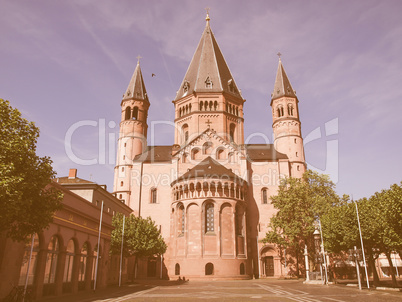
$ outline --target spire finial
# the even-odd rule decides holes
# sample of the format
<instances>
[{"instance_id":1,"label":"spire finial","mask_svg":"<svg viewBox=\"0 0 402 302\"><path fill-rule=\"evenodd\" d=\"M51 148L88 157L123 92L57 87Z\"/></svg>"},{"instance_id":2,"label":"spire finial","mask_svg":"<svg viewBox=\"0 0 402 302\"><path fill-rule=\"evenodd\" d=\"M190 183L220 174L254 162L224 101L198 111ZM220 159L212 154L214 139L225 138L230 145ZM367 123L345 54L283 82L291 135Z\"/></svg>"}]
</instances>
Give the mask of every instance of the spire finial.
<instances>
[{"instance_id":1,"label":"spire finial","mask_svg":"<svg viewBox=\"0 0 402 302\"><path fill-rule=\"evenodd\" d=\"M281 61L281 55L282 55L279 51L277 54L279 58L279 61Z\"/></svg>"},{"instance_id":2,"label":"spire finial","mask_svg":"<svg viewBox=\"0 0 402 302\"><path fill-rule=\"evenodd\" d=\"M210 20L209 13L210 8L208 7L205 8L205 9L207 13L206 18L207 23L209 23Z\"/></svg>"},{"instance_id":3,"label":"spire finial","mask_svg":"<svg viewBox=\"0 0 402 302\"><path fill-rule=\"evenodd\" d=\"M139 54L137 57L138 62L137 60L137 64L141 63L140 62L141 57L142 58Z\"/></svg>"}]
</instances>

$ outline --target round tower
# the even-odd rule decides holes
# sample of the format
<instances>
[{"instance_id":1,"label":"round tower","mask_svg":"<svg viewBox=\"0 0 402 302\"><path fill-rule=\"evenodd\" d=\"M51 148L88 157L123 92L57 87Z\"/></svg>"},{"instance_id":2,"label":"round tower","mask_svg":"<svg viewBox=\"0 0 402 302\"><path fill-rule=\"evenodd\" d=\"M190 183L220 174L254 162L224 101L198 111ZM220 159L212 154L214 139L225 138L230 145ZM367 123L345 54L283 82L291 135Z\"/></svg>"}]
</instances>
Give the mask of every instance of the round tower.
<instances>
[{"instance_id":1,"label":"round tower","mask_svg":"<svg viewBox=\"0 0 402 302\"><path fill-rule=\"evenodd\" d=\"M298 99L295 92L292 87L284 69L280 58L273 92L271 96L271 103L273 120L274 144L276 150L287 155L289 159L291 177L301 178L306 169L302 134L301 133L301 125L298 107Z\"/></svg>"},{"instance_id":2,"label":"round tower","mask_svg":"<svg viewBox=\"0 0 402 302\"><path fill-rule=\"evenodd\" d=\"M115 195L130 207L130 203L131 183L130 178L133 160L137 156L141 154L146 150L147 144L147 122L148 110L150 105L144 83L138 57L138 61L133 75L126 91L122 98L121 107L121 115L120 130L118 142L116 166L115 166L114 189Z\"/></svg>"}]
</instances>

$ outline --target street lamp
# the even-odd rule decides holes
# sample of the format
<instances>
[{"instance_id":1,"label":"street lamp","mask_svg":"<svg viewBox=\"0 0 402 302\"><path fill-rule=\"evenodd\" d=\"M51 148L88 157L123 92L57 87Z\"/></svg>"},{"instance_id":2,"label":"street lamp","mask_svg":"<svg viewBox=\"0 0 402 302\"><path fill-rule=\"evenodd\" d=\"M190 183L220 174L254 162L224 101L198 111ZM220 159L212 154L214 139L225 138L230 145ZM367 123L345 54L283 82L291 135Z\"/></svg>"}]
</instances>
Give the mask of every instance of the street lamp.
<instances>
[{"instance_id":1,"label":"street lamp","mask_svg":"<svg viewBox=\"0 0 402 302\"><path fill-rule=\"evenodd\" d=\"M314 238L315 248L315 263L318 263L318 265L320 269L321 280L323 280L322 267L322 259L320 249L320 240L321 238L319 230L316 227L315 230L313 234Z\"/></svg>"}]
</instances>

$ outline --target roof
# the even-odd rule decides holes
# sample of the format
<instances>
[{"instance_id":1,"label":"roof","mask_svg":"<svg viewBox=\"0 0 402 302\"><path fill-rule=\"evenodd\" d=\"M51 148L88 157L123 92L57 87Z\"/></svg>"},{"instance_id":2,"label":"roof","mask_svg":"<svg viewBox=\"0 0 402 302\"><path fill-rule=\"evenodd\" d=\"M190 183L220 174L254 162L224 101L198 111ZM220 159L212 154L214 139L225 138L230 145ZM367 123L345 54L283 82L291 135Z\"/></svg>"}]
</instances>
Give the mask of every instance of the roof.
<instances>
[{"instance_id":1,"label":"roof","mask_svg":"<svg viewBox=\"0 0 402 302\"><path fill-rule=\"evenodd\" d=\"M64 177L61 177L54 179L55 182L61 184L97 184L94 182L90 181L76 177L74 178Z\"/></svg>"},{"instance_id":2,"label":"roof","mask_svg":"<svg viewBox=\"0 0 402 302\"><path fill-rule=\"evenodd\" d=\"M272 100L285 96L297 98L296 93L293 89L285 71L284 67L283 67L281 59L279 59L278 67L277 72L276 78L274 86L274 90L272 94Z\"/></svg>"},{"instance_id":3,"label":"roof","mask_svg":"<svg viewBox=\"0 0 402 302\"><path fill-rule=\"evenodd\" d=\"M146 151L143 153L136 156L135 155L134 161L151 162L164 162L171 161L172 159L172 152L173 146L169 145L171 146L148 146Z\"/></svg>"},{"instance_id":4,"label":"roof","mask_svg":"<svg viewBox=\"0 0 402 302\"><path fill-rule=\"evenodd\" d=\"M124 95L123 96L123 100L126 99L135 98L133 99L148 101L148 98L144 83L140 66L139 61L138 61L134 72L126 91Z\"/></svg>"},{"instance_id":5,"label":"roof","mask_svg":"<svg viewBox=\"0 0 402 302\"><path fill-rule=\"evenodd\" d=\"M240 180L245 181L234 173L233 174L232 170L225 167L215 160L209 156L181 176L172 183L173 184L179 181L188 179L201 178L207 179L213 178L211 179L230 180L228 179L235 180Z\"/></svg>"},{"instance_id":6,"label":"roof","mask_svg":"<svg viewBox=\"0 0 402 302\"><path fill-rule=\"evenodd\" d=\"M282 159L288 159L288 155L276 151L273 144L247 144L245 145L248 158L252 161L272 161Z\"/></svg>"},{"instance_id":7,"label":"roof","mask_svg":"<svg viewBox=\"0 0 402 302\"><path fill-rule=\"evenodd\" d=\"M209 24L209 18L207 15L207 23L200 40L184 78L175 98L177 100L187 95L197 92L226 92L236 96L242 98L239 90L236 85L233 77L218 45ZM212 83L211 87L207 88L207 84L208 80Z\"/></svg>"}]
</instances>

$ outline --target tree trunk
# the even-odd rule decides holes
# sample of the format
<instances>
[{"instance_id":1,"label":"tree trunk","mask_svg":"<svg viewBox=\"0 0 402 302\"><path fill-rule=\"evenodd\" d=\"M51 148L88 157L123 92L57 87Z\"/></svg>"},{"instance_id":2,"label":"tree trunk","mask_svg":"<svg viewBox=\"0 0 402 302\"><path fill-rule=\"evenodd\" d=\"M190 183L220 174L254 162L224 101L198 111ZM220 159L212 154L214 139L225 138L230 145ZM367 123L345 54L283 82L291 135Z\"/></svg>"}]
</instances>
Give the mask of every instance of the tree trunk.
<instances>
[{"instance_id":1,"label":"tree trunk","mask_svg":"<svg viewBox=\"0 0 402 302\"><path fill-rule=\"evenodd\" d=\"M385 254L386 254L389 264L391 272L392 280L393 287L397 287L397 283L395 273L394 268L391 257L391 253L387 251Z\"/></svg>"},{"instance_id":2,"label":"tree trunk","mask_svg":"<svg viewBox=\"0 0 402 302\"><path fill-rule=\"evenodd\" d=\"M297 246L295 250L296 256L296 275L299 279L300 276L299 265L299 251Z\"/></svg>"},{"instance_id":3,"label":"tree trunk","mask_svg":"<svg viewBox=\"0 0 402 302\"><path fill-rule=\"evenodd\" d=\"M368 263L370 268L371 268L373 275L373 282L374 286L378 286L379 284L379 279L377 271L375 264L375 261L372 253L369 252L368 255Z\"/></svg>"}]
</instances>

